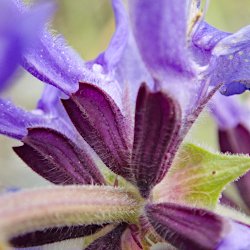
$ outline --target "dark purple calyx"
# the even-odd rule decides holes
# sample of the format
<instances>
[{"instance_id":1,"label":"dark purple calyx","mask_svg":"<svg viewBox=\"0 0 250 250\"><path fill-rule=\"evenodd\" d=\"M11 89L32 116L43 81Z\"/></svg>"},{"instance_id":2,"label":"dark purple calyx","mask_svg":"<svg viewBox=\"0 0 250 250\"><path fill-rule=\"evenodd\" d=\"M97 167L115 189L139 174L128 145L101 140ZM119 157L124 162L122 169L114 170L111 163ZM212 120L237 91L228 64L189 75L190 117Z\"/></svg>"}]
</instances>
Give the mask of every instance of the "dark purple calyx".
<instances>
[{"instance_id":1,"label":"dark purple calyx","mask_svg":"<svg viewBox=\"0 0 250 250\"><path fill-rule=\"evenodd\" d=\"M164 239L179 249L192 250L198 250L215 249L217 245L221 242L224 231L227 224L223 218L211 212L202 209L192 208L181 206L176 204L164 203L155 204L147 205L145 209L146 210L146 214L150 223L158 234Z\"/></svg>"},{"instance_id":2,"label":"dark purple calyx","mask_svg":"<svg viewBox=\"0 0 250 250\"><path fill-rule=\"evenodd\" d=\"M126 229L127 228L127 224L123 223L121 224L120 224L110 232L102 237L99 238L89 245L85 250L122 250L121 247L121 239L122 235Z\"/></svg>"},{"instance_id":3,"label":"dark purple calyx","mask_svg":"<svg viewBox=\"0 0 250 250\"><path fill-rule=\"evenodd\" d=\"M73 123L86 142L90 145L109 168L116 173L126 178L130 175L128 168L128 164L131 157L131 150L130 135L128 132L128 123L118 107L110 96L109 96L99 88L94 85L86 83L79 83L79 89L76 93L72 94L70 98L66 100L62 100L64 106Z\"/></svg>"},{"instance_id":4,"label":"dark purple calyx","mask_svg":"<svg viewBox=\"0 0 250 250\"><path fill-rule=\"evenodd\" d=\"M240 124L239 125L233 128L222 130L221 128L218 133L219 139L220 150L224 153L230 153L239 154L241 153L246 154L250 154L250 132L244 125ZM248 172L243 176L236 182L235 183L246 205L250 208L250 172Z\"/></svg>"},{"instance_id":5,"label":"dark purple calyx","mask_svg":"<svg viewBox=\"0 0 250 250\"><path fill-rule=\"evenodd\" d=\"M242 125L240 124L233 128L222 130L221 128L219 131L219 140L220 148L223 153L229 152L230 153L240 153L249 154L250 152L250 132Z\"/></svg>"},{"instance_id":6,"label":"dark purple calyx","mask_svg":"<svg viewBox=\"0 0 250 250\"><path fill-rule=\"evenodd\" d=\"M104 184L104 179L91 158L86 151L80 148L71 140L55 130L46 128L31 128L29 131L27 136L23 138L24 145L19 147L14 147L14 150L25 163L31 167L31 169L46 179L56 184Z\"/></svg>"},{"instance_id":7,"label":"dark purple calyx","mask_svg":"<svg viewBox=\"0 0 250 250\"><path fill-rule=\"evenodd\" d=\"M64 227L58 228L54 228L46 229L42 231L38 231L25 234L11 239L10 242L13 247L18 248L23 248L30 247L39 246L56 242L59 242L64 240L77 238L91 235L103 228L103 226L97 225L87 225L85 226Z\"/></svg>"},{"instance_id":8,"label":"dark purple calyx","mask_svg":"<svg viewBox=\"0 0 250 250\"><path fill-rule=\"evenodd\" d=\"M136 106L134 138L132 158L132 162L131 166L133 175L133 180L139 188L140 191L143 197L147 197L152 187L156 184L163 178L167 171L175 154L177 149L174 145L179 135L181 120L181 112L179 104L173 99L164 93L159 91L157 92L151 92L144 83L140 89L137 98Z\"/></svg>"}]
</instances>

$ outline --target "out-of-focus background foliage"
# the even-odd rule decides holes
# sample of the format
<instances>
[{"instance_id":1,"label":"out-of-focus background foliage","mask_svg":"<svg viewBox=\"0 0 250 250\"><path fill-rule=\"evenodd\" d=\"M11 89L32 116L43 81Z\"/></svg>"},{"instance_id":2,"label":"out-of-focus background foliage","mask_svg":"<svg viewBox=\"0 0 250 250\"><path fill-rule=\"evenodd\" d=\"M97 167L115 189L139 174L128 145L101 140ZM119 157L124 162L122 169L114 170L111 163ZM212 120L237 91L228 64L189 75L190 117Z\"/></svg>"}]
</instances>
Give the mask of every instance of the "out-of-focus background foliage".
<instances>
[{"instance_id":1,"label":"out-of-focus background foliage","mask_svg":"<svg viewBox=\"0 0 250 250\"><path fill-rule=\"evenodd\" d=\"M58 0L58 10L55 16L52 24L52 28L65 36L71 46L75 48L82 56L85 60L92 59L106 48L114 30L114 22L109 0L76 0L72 1L66 0ZM0 189L9 186L16 186L27 187L43 185L49 184L34 173L15 155L10 147L20 145L19 142L0 136ZM223 30L233 32L246 25L250 24L250 0L242 0L238 1L232 0L211 0L206 18L209 23ZM17 84L9 91L5 95L17 104L29 109L34 108L36 103L43 88L43 84L28 74L20 71L20 77ZM216 127L209 117L208 113L203 113L199 120L195 125L189 135L188 140L217 149Z\"/></svg>"}]
</instances>

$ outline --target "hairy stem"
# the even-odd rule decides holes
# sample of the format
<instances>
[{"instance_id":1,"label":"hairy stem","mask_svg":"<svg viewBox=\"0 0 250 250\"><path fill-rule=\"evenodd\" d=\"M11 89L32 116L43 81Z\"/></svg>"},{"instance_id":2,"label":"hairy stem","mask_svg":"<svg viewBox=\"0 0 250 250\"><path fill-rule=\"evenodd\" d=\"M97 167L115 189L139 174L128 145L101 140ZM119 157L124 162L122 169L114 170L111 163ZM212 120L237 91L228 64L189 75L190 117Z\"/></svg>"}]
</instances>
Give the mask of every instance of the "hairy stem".
<instances>
[{"instance_id":1,"label":"hairy stem","mask_svg":"<svg viewBox=\"0 0 250 250\"><path fill-rule=\"evenodd\" d=\"M68 226L92 224L117 223L122 222L135 222L139 208L139 204L133 197L133 195L120 188L116 188L109 186L59 186L29 190L5 195L0 197L0 250L5 249L1 244L8 241L12 237L26 233L47 228L63 226Z\"/></svg>"}]
</instances>

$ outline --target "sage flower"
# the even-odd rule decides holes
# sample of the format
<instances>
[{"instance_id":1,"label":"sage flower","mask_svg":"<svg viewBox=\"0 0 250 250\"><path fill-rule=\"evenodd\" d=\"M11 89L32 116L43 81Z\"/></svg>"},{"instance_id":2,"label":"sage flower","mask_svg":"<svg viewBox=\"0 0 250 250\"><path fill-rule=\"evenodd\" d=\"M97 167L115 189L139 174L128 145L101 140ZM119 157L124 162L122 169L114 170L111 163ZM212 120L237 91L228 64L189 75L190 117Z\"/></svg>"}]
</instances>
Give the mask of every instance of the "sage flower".
<instances>
[{"instance_id":1,"label":"sage flower","mask_svg":"<svg viewBox=\"0 0 250 250\"><path fill-rule=\"evenodd\" d=\"M68 239L85 237L81 249L153 249L159 247L166 249L171 246L181 249L242 249L249 248L250 232L246 220L225 217L215 212L220 195L226 185L244 174L250 167L250 158L241 156L232 156L209 152L190 143L183 143L184 137L204 107L221 85L220 81L214 81L214 63L201 64L193 47L193 38L204 23L196 1L170 0L151 1L129 0L130 19L120 0L112 0L116 23L116 30L108 48L95 59L86 63L68 46L62 37L53 37L51 33L44 29L35 49L31 47L22 55L20 64L30 73L47 84L36 110L29 112L17 107L8 101L0 99L0 133L24 142L22 146L14 147L14 151L34 171L52 183L51 187L27 190L1 195L0 203L0 248L4 249L10 246L21 248L39 246ZM30 11L23 5L19 5L19 10L25 13Z\"/></svg>"},{"instance_id":2,"label":"sage flower","mask_svg":"<svg viewBox=\"0 0 250 250\"><path fill-rule=\"evenodd\" d=\"M201 65L207 66L209 63L209 66L206 73L210 75L210 84L213 85L222 84L220 90L221 94L228 96L236 94L240 94L249 89L250 69L249 57L250 39L250 26L247 26L234 33L225 32L219 30L205 22L201 22L198 29L197 29L192 38L192 48L195 56Z\"/></svg>"},{"instance_id":3,"label":"sage flower","mask_svg":"<svg viewBox=\"0 0 250 250\"><path fill-rule=\"evenodd\" d=\"M33 6L32 10L27 13L23 13L18 10L18 0L15 5L12 1L5 0L1 0L0 5L0 43L1 47L0 56L0 92L7 88L9 84L10 78L13 74L17 68L20 62L22 54L27 48L31 46L35 47L36 41L43 26L46 20L50 15L53 9L52 5L47 3L41 4L37 6Z\"/></svg>"}]
</instances>

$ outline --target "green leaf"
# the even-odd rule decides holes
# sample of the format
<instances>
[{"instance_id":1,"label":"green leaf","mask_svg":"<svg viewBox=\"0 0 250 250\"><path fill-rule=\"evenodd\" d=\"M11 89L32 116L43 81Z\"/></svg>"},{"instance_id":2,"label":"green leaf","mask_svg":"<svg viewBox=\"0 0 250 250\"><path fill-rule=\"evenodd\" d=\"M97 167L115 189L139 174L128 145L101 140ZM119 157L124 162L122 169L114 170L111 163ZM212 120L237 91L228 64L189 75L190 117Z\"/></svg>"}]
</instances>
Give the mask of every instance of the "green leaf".
<instances>
[{"instance_id":1,"label":"green leaf","mask_svg":"<svg viewBox=\"0 0 250 250\"><path fill-rule=\"evenodd\" d=\"M250 169L250 157L241 155L230 155L226 154L212 153L190 143L187 143L182 146L171 168L164 179L154 188L153 196L156 201L163 202L172 202L207 208L214 209L221 193L227 184L237 179Z\"/></svg>"}]
</instances>

